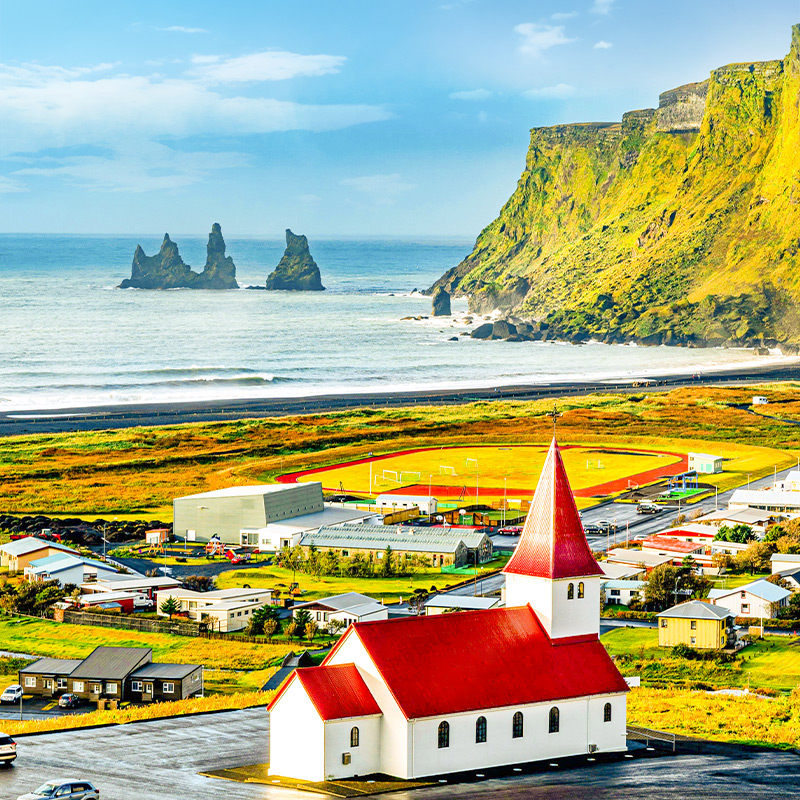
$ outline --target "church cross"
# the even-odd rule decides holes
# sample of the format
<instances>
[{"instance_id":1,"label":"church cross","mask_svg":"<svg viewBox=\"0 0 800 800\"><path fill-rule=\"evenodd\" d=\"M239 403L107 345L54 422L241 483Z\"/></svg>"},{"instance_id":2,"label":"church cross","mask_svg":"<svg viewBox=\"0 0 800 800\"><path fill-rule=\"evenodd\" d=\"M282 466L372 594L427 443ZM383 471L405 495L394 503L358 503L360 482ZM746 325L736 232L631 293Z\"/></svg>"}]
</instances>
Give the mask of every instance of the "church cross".
<instances>
[{"instance_id":1,"label":"church cross","mask_svg":"<svg viewBox=\"0 0 800 800\"><path fill-rule=\"evenodd\" d=\"M554 403L553 412L546 412L545 416L552 417L553 423L553 435L555 438L556 430L556 426L558 417L562 416L562 414L558 412L556 403Z\"/></svg>"}]
</instances>

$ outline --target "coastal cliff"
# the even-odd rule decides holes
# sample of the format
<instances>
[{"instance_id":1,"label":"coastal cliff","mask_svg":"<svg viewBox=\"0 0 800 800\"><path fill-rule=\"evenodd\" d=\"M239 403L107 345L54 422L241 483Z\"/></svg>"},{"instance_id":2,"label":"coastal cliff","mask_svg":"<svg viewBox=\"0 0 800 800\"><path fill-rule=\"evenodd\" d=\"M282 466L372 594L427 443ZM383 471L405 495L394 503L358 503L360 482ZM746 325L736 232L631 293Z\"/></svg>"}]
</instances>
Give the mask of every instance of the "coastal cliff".
<instances>
[{"instance_id":1,"label":"coastal cliff","mask_svg":"<svg viewBox=\"0 0 800 800\"><path fill-rule=\"evenodd\" d=\"M791 351L800 338L800 24L793 28L790 52L784 60L730 65L712 71L709 79L662 93L658 108L627 112L620 123L586 123L533 129L525 168L515 191L496 219L481 232L471 254L432 285L469 299L470 311L485 312L498 308L536 322L545 337L580 341L592 338L612 342L635 340L647 344L782 346Z\"/></svg>"},{"instance_id":2,"label":"coastal cliff","mask_svg":"<svg viewBox=\"0 0 800 800\"><path fill-rule=\"evenodd\" d=\"M238 288L235 273L235 266L231 257L225 255L226 248L219 223L213 223L207 246L207 260L202 273L195 272L183 260L179 253L178 247L166 233L159 252L153 256L147 256L141 246L137 245L133 258L131 278L123 280L118 288L162 289L183 288L220 290Z\"/></svg>"},{"instance_id":3,"label":"coastal cliff","mask_svg":"<svg viewBox=\"0 0 800 800\"><path fill-rule=\"evenodd\" d=\"M286 249L277 267L268 277L266 281L266 290L321 291L325 289L321 282L321 278L319 268L310 253L307 237L303 235L295 235L290 229L286 229Z\"/></svg>"}]
</instances>

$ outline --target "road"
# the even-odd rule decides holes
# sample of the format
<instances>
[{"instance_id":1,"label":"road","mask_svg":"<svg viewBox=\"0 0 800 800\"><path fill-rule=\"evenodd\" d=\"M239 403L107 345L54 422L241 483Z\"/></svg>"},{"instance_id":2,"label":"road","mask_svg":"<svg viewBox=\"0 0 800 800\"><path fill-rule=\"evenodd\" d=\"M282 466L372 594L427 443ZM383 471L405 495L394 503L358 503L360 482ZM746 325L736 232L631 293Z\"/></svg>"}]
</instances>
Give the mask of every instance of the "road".
<instances>
[{"instance_id":1,"label":"road","mask_svg":"<svg viewBox=\"0 0 800 800\"><path fill-rule=\"evenodd\" d=\"M197 772L263 762L267 759L269 724L264 708L208 715L18 738L18 758L13 768L0 770L0 797L10 800L51 778L70 777L89 779L100 788L102 800L244 800L309 800L314 796L295 790L217 780L199 776ZM399 800L476 800L490 795L495 800L521 800L526 797L547 800L605 800L623 797L627 800L682 800L688 796L701 800L770 800L790 796L800 781L800 757L786 752L737 752L727 755L686 755L605 763L575 769L396 792L390 796Z\"/></svg>"}]
</instances>

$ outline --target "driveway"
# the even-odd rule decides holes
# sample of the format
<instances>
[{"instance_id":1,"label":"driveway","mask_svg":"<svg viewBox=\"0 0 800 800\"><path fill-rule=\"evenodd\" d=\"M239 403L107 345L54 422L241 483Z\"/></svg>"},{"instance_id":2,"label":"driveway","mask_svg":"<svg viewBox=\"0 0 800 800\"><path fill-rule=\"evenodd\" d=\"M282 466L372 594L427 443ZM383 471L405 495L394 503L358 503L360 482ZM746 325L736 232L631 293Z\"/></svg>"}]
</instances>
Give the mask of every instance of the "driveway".
<instances>
[{"instance_id":1,"label":"driveway","mask_svg":"<svg viewBox=\"0 0 800 800\"><path fill-rule=\"evenodd\" d=\"M23 720L49 719L55 716L60 716L85 713L96 710L96 705L87 703L72 709L62 709L58 707L57 699L31 696L24 696L23 701ZM0 720L20 720L19 704L1 704L0 709Z\"/></svg>"},{"instance_id":2,"label":"driveway","mask_svg":"<svg viewBox=\"0 0 800 800\"><path fill-rule=\"evenodd\" d=\"M97 784L104 800L313 800L314 795L283 788L223 781L197 775L202 771L262 762L267 758L269 723L264 708L30 737L18 737L18 758L13 768L0 771L0 797L11 800L47 779L61 776L85 778ZM762 800L787 797L800 781L800 758L791 753L775 752L736 751L727 755L691 755L600 764L581 769L488 780L471 784L441 786L391 794L396 800L465 799L521 800L526 797L547 800L609 800L623 797L627 800L681 800L690 796L695 800Z\"/></svg>"}]
</instances>

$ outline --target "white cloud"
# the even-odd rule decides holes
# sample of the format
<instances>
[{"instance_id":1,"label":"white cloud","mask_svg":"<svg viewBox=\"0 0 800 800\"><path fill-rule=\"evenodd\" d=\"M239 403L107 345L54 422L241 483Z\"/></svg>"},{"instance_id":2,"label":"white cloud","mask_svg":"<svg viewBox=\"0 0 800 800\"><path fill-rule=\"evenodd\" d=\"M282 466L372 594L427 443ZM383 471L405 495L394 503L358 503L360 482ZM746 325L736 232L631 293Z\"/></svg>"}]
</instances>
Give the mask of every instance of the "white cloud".
<instances>
[{"instance_id":1,"label":"white cloud","mask_svg":"<svg viewBox=\"0 0 800 800\"><path fill-rule=\"evenodd\" d=\"M167 32L178 32L188 34L196 34L209 33L205 28L179 26L160 27L154 28L158 31Z\"/></svg>"},{"instance_id":2,"label":"white cloud","mask_svg":"<svg viewBox=\"0 0 800 800\"><path fill-rule=\"evenodd\" d=\"M551 14L550 18L554 20L560 21L574 18L578 16L578 12L572 11L570 12L558 12Z\"/></svg>"},{"instance_id":3,"label":"white cloud","mask_svg":"<svg viewBox=\"0 0 800 800\"><path fill-rule=\"evenodd\" d=\"M469 101L480 101L489 99L494 95L491 91L481 88L476 89L453 92L449 94L450 99Z\"/></svg>"},{"instance_id":4,"label":"white cloud","mask_svg":"<svg viewBox=\"0 0 800 800\"><path fill-rule=\"evenodd\" d=\"M594 0L591 8L590 9L591 13L602 15L608 15L612 9L615 0Z\"/></svg>"},{"instance_id":5,"label":"white cloud","mask_svg":"<svg viewBox=\"0 0 800 800\"><path fill-rule=\"evenodd\" d=\"M9 193L27 192L27 188L20 182L4 176L0 176L0 194Z\"/></svg>"},{"instance_id":6,"label":"white cloud","mask_svg":"<svg viewBox=\"0 0 800 800\"><path fill-rule=\"evenodd\" d=\"M222 84L284 80L299 77L314 77L338 72L347 58L341 56L321 55L306 55L280 51L264 51L243 56L228 58L217 56L195 56L192 61L196 66L188 73L212 84Z\"/></svg>"},{"instance_id":7,"label":"white cloud","mask_svg":"<svg viewBox=\"0 0 800 800\"><path fill-rule=\"evenodd\" d=\"M381 205L389 205L394 203L399 195L415 189L416 185L405 181L399 173L379 174L344 179L340 183L344 186L349 187L368 197L371 202Z\"/></svg>"},{"instance_id":8,"label":"white cloud","mask_svg":"<svg viewBox=\"0 0 800 800\"><path fill-rule=\"evenodd\" d=\"M576 92L576 88L570 84L560 83L555 85L531 89L527 91L523 92L523 96L535 99L563 99L573 96Z\"/></svg>"},{"instance_id":9,"label":"white cloud","mask_svg":"<svg viewBox=\"0 0 800 800\"><path fill-rule=\"evenodd\" d=\"M541 56L544 51L555 46L568 44L577 40L566 37L564 33L564 26L554 26L535 23L523 23L515 26L514 30L522 36L523 40L519 49L524 54L535 57Z\"/></svg>"},{"instance_id":10,"label":"white cloud","mask_svg":"<svg viewBox=\"0 0 800 800\"><path fill-rule=\"evenodd\" d=\"M613 47L613 44L609 42L604 40L600 40L594 44L593 49L609 49Z\"/></svg>"}]
</instances>

